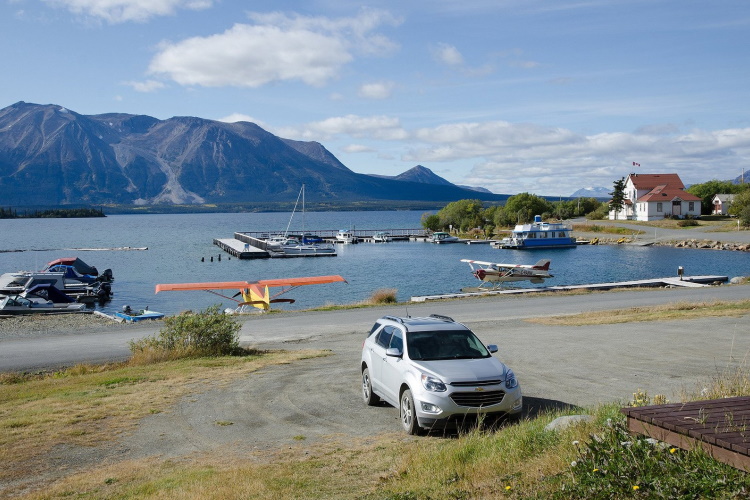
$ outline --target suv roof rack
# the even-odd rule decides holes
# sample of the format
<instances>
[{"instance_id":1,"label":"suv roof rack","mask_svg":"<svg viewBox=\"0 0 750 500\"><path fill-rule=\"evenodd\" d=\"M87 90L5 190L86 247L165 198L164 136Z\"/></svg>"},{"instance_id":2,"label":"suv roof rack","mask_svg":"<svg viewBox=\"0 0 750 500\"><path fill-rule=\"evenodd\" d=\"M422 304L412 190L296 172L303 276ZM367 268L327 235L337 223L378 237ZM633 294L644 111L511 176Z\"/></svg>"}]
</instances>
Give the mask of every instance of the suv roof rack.
<instances>
[{"instance_id":1,"label":"suv roof rack","mask_svg":"<svg viewBox=\"0 0 750 500\"><path fill-rule=\"evenodd\" d=\"M404 324L403 318L387 315L382 317L385 319L387 319L400 323L400 324Z\"/></svg>"},{"instance_id":2,"label":"suv roof rack","mask_svg":"<svg viewBox=\"0 0 750 500\"><path fill-rule=\"evenodd\" d=\"M454 322L453 318L444 315L436 314L431 314L430 317L433 318L440 319L445 321Z\"/></svg>"}]
</instances>

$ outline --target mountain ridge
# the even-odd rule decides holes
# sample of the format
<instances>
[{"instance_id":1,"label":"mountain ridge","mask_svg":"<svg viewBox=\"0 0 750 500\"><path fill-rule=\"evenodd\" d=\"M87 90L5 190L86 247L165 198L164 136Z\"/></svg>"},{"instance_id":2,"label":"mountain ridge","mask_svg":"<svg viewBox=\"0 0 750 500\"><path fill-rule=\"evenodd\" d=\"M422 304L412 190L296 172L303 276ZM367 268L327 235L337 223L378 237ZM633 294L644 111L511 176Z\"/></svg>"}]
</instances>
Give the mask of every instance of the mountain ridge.
<instances>
[{"instance_id":1,"label":"mountain ridge","mask_svg":"<svg viewBox=\"0 0 750 500\"><path fill-rule=\"evenodd\" d=\"M56 205L113 203L126 205L231 203L247 201L289 201L295 198L302 183L306 184L310 201L328 202L366 200L413 200L449 202L464 198L478 198L488 201L503 201L507 196L473 191L456 186L425 169L444 183L421 182L416 176L397 179L355 173L343 164L321 144L280 138L250 122L227 123L195 117L174 117L162 120L146 115L111 113L83 115L56 104L40 105L21 101L0 110L0 198L8 205Z\"/></svg>"}]
</instances>

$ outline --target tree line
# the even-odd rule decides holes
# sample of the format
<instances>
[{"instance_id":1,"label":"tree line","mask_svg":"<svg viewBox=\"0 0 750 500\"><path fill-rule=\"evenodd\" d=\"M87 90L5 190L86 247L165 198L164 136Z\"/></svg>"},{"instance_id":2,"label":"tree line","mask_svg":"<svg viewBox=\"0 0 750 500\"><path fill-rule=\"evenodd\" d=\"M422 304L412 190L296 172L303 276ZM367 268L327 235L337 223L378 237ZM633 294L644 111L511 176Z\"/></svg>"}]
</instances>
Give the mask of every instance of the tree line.
<instances>
[{"instance_id":1,"label":"tree line","mask_svg":"<svg viewBox=\"0 0 750 500\"><path fill-rule=\"evenodd\" d=\"M465 199L450 203L435 213L424 213L421 220L423 227L432 231L449 230L465 233L474 230L481 231L486 236L490 236L497 230L513 228L516 224L530 223L536 215L541 215L543 220L554 219L567 219L575 217L586 217L590 219L607 219L610 210L624 203L625 178L614 181L611 201L603 202L591 197L560 201L550 201L542 197L528 193L522 193L509 197L504 205L494 205L485 207L480 199ZM735 215L743 226L750 226L750 184L735 184L730 181L711 180L707 182L690 186L686 191L701 198L701 214L710 215L713 209L712 201L715 194L735 194L734 199L728 211L730 215Z\"/></svg>"},{"instance_id":2,"label":"tree line","mask_svg":"<svg viewBox=\"0 0 750 500\"><path fill-rule=\"evenodd\" d=\"M0 219L33 218L76 218L99 217L107 217L101 208L74 208L66 209L28 210L24 210L20 212L17 209L0 207Z\"/></svg>"},{"instance_id":3,"label":"tree line","mask_svg":"<svg viewBox=\"0 0 750 500\"><path fill-rule=\"evenodd\" d=\"M452 229L464 233L474 229L480 230L487 236L491 236L496 229L511 228L516 225L533 221L535 215L541 215L543 219L557 218L562 219L583 216L591 218L605 218L609 210L607 204L592 197L579 198L574 200L552 201L530 193L521 193L508 198L504 205L495 205L484 207L483 202L477 199L465 199L450 203L435 214L427 213L423 214L421 222L424 228L435 231Z\"/></svg>"}]
</instances>

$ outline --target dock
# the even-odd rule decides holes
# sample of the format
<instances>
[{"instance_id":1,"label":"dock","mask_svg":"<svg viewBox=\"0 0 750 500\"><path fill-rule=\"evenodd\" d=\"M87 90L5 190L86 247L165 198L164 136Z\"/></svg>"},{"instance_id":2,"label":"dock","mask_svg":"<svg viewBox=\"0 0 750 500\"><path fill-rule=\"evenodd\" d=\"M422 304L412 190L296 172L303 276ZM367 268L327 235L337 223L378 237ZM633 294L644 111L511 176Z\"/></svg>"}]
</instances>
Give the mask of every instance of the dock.
<instances>
[{"instance_id":1,"label":"dock","mask_svg":"<svg viewBox=\"0 0 750 500\"><path fill-rule=\"evenodd\" d=\"M464 292L423 296L411 296L411 302L423 302L434 300L489 296L494 295L505 295L563 291L584 290L603 291L621 288L674 287L685 287L696 288L712 286L718 283L724 283L728 281L728 276L717 276L708 275L704 276L683 276L682 279L671 277L651 279L604 283L524 288L511 288L473 292Z\"/></svg>"},{"instance_id":2,"label":"dock","mask_svg":"<svg viewBox=\"0 0 750 500\"><path fill-rule=\"evenodd\" d=\"M248 231L234 233L234 238L213 238L213 244L232 256L241 259L287 258L304 257L335 257L337 253L287 253L276 251L269 247L267 241L270 236L269 232ZM362 230L352 230L358 241L370 243L374 242L373 237L377 232L386 232L390 233L392 241L415 241L428 239L428 232L424 229L366 229ZM318 236L327 244L342 243L335 238L340 230L316 230L314 231L305 231L305 236ZM301 234L290 233L286 236L302 238Z\"/></svg>"}]
</instances>

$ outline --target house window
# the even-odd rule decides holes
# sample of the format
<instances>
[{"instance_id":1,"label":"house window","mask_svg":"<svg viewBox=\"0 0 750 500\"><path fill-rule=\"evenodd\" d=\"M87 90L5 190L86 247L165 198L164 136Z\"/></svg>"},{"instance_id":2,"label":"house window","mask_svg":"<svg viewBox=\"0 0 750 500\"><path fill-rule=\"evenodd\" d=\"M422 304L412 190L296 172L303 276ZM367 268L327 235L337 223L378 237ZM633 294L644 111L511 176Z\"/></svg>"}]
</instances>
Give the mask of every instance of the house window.
<instances>
[{"instance_id":1,"label":"house window","mask_svg":"<svg viewBox=\"0 0 750 500\"><path fill-rule=\"evenodd\" d=\"M657 202L656 206L656 210L657 212L661 212L663 211L662 202Z\"/></svg>"},{"instance_id":2,"label":"house window","mask_svg":"<svg viewBox=\"0 0 750 500\"><path fill-rule=\"evenodd\" d=\"M689 211L694 211L694 202L689 202Z\"/></svg>"}]
</instances>

